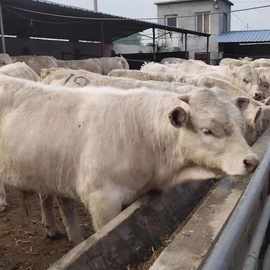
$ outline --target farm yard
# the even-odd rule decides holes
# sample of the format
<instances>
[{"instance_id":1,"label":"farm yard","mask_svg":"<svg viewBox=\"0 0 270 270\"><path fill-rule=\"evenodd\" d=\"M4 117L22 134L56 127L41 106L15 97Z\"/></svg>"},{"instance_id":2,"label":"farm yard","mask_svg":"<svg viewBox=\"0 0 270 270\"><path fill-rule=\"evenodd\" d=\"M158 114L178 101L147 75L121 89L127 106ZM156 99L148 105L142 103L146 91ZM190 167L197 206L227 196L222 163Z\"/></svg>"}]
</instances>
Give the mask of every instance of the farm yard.
<instances>
[{"instance_id":1,"label":"farm yard","mask_svg":"<svg viewBox=\"0 0 270 270\"><path fill-rule=\"evenodd\" d=\"M269 179L270 171L270 57L269 52L270 30L231 31L231 13L268 8L264 6L232 11L233 2L227 0L213 1L160 1L155 3L158 15L154 20L134 19L98 12L98 1L93 1L94 11L87 9L45 1L25 0L1 0L0 5L0 31L1 35L0 72L0 270L200 270L270 270L269 226L270 222Z\"/></svg>"},{"instance_id":2,"label":"farm yard","mask_svg":"<svg viewBox=\"0 0 270 270\"><path fill-rule=\"evenodd\" d=\"M56 241L52 241L46 237L43 227L41 223L40 208L38 202L38 196L32 193L28 200L30 208L29 211L29 216L27 216L22 206L20 195L17 190L12 189L8 189L7 195L10 202L8 212L4 212L0 214L1 221L0 228L1 228L0 239L1 243L0 254L4 255L1 259L0 269L47 269L49 265L57 260L74 246L68 242L66 238L60 239ZM90 234L89 229L89 223L86 216L85 219L87 232L86 236Z\"/></svg>"},{"instance_id":3,"label":"farm yard","mask_svg":"<svg viewBox=\"0 0 270 270\"><path fill-rule=\"evenodd\" d=\"M69 251L74 245L67 240L66 236L60 235L58 240L50 240L45 234L43 225L41 223L40 209L38 201L38 196L35 194L29 194L28 196L27 202L29 206L29 216L27 216L22 206L20 194L15 189L8 189L7 195L10 202L8 212L4 212L0 214L1 218L1 233L0 237L1 241L1 254L5 254L4 258L1 261L1 269L27 269L31 270L38 269L48 269L50 265L59 259ZM91 219L85 210L81 205L77 204L76 207L79 213L81 220L81 226L83 230L83 234L85 238L89 237L93 232L91 224ZM144 258L140 264L129 268L132 269L143 270L152 263L158 253L154 250L154 246L151 250L151 254L153 251L153 258L150 256ZM54 209L60 231L64 234L64 228L57 210L57 206L55 204ZM169 235L166 235L162 240L160 248L164 247L169 239Z\"/></svg>"}]
</instances>

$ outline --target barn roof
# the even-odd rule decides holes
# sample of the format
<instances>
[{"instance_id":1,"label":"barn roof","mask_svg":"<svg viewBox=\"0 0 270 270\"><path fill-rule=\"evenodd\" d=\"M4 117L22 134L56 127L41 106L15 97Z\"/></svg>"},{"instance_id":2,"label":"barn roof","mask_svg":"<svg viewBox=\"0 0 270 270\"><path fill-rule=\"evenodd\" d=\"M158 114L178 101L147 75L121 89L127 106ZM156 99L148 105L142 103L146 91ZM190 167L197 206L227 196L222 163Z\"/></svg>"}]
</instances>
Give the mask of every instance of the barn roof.
<instances>
[{"instance_id":1,"label":"barn roof","mask_svg":"<svg viewBox=\"0 0 270 270\"><path fill-rule=\"evenodd\" d=\"M209 36L208 34L191 31L148 22L91 11L84 9L67 6L62 5L46 1L23 0L1 0L3 7L3 15L5 34L10 35L15 35L28 37L30 36L48 38L52 38L74 40L101 41L110 42L130 35L139 32L152 28L162 29L164 30L197 35L202 36Z\"/></svg>"},{"instance_id":2,"label":"barn roof","mask_svg":"<svg viewBox=\"0 0 270 270\"><path fill-rule=\"evenodd\" d=\"M155 2L155 5L161 5L176 4L185 2L189 2L200 1L202 0L165 0L161 1ZM231 6L234 5L231 1L227 0L223 0L223 1Z\"/></svg>"},{"instance_id":3,"label":"barn roof","mask_svg":"<svg viewBox=\"0 0 270 270\"><path fill-rule=\"evenodd\" d=\"M218 43L244 43L255 42L253 43L260 42L270 42L270 30L252 30L248 31L233 31L221 34L222 35L217 36L216 40L217 40Z\"/></svg>"}]
</instances>

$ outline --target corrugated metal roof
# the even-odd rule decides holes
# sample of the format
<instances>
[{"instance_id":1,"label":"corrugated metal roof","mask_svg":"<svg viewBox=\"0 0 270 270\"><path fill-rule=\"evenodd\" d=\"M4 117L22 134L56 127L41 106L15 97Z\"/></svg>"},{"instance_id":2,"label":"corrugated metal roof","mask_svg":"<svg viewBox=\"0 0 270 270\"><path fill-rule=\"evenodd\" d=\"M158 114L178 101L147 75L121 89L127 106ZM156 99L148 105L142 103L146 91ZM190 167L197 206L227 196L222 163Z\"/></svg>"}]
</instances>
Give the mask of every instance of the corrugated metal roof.
<instances>
[{"instance_id":1,"label":"corrugated metal roof","mask_svg":"<svg viewBox=\"0 0 270 270\"><path fill-rule=\"evenodd\" d=\"M209 34L192 31L144 21L106 14L85 9L57 4L55 2L31 0L0 0L3 7L3 16L5 35L15 35L21 37L36 37L75 40L100 41L109 42L126 37L132 34L152 28L160 29L169 31L203 36L207 37Z\"/></svg>"},{"instance_id":2,"label":"corrugated metal roof","mask_svg":"<svg viewBox=\"0 0 270 270\"><path fill-rule=\"evenodd\" d=\"M200 0L161 0L163 1L158 1L153 4L158 5L176 4L179 3L187 2L202 1ZM226 3L230 5L234 5L231 1L227 0L222 0Z\"/></svg>"},{"instance_id":3,"label":"corrugated metal roof","mask_svg":"<svg viewBox=\"0 0 270 270\"><path fill-rule=\"evenodd\" d=\"M225 33L222 34L216 37L216 41L219 43L235 43L254 42L270 42L270 30L253 30L251 31L233 31Z\"/></svg>"}]
</instances>

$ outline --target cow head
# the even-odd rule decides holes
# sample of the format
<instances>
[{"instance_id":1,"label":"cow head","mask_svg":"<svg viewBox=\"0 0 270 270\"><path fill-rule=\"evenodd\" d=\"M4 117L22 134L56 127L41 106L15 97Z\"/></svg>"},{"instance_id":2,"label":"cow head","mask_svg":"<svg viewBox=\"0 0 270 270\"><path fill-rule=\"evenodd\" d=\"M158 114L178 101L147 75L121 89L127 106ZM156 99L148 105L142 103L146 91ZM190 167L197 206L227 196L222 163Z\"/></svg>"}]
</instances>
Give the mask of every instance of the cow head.
<instances>
[{"instance_id":1,"label":"cow head","mask_svg":"<svg viewBox=\"0 0 270 270\"><path fill-rule=\"evenodd\" d=\"M201 89L188 96L180 97L181 101L185 103L185 107L181 106L176 108L170 112L169 117L172 126L182 130L179 133L179 141L181 153L188 162L222 172L228 175L243 175L252 172L256 167L258 163L258 159L249 146L243 136L246 127L245 122L242 116L241 111L245 110L249 104L249 100L241 97L236 99L234 105L229 98L226 100L222 94L219 98L219 94L208 89Z\"/></svg>"}]
</instances>

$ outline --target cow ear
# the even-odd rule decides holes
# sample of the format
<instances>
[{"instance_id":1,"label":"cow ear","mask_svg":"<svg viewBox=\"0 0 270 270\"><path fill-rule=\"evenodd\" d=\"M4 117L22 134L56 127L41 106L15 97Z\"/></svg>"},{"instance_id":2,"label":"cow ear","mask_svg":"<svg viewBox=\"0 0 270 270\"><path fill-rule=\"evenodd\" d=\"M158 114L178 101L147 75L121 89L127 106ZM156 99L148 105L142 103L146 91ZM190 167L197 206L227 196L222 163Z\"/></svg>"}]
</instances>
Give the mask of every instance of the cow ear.
<instances>
[{"instance_id":1,"label":"cow ear","mask_svg":"<svg viewBox=\"0 0 270 270\"><path fill-rule=\"evenodd\" d=\"M270 105L270 97L269 97L265 99L264 104L266 105Z\"/></svg>"},{"instance_id":2,"label":"cow ear","mask_svg":"<svg viewBox=\"0 0 270 270\"><path fill-rule=\"evenodd\" d=\"M178 97L180 100L188 104L189 104L190 98L190 96L188 95L182 95Z\"/></svg>"},{"instance_id":3,"label":"cow ear","mask_svg":"<svg viewBox=\"0 0 270 270\"><path fill-rule=\"evenodd\" d=\"M174 127L179 128L183 127L188 121L189 116L187 111L183 108L179 106L179 107L174 108L169 114L169 118L170 122Z\"/></svg>"},{"instance_id":4,"label":"cow ear","mask_svg":"<svg viewBox=\"0 0 270 270\"><path fill-rule=\"evenodd\" d=\"M238 97L236 97L234 101L235 105L238 107L240 111L245 111L250 103L250 99L248 97L240 96Z\"/></svg>"}]
</instances>

